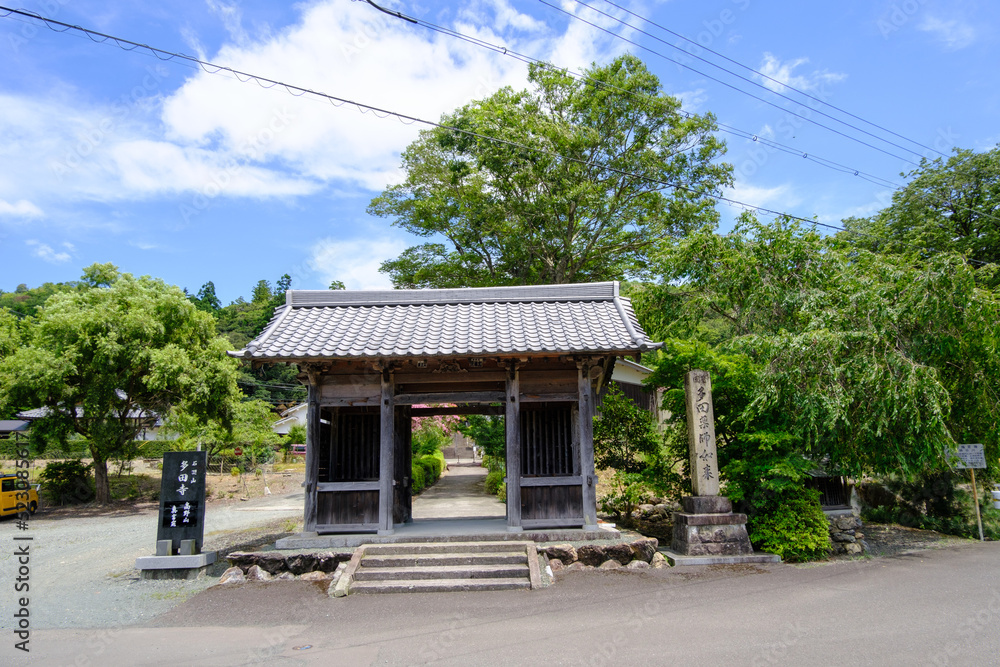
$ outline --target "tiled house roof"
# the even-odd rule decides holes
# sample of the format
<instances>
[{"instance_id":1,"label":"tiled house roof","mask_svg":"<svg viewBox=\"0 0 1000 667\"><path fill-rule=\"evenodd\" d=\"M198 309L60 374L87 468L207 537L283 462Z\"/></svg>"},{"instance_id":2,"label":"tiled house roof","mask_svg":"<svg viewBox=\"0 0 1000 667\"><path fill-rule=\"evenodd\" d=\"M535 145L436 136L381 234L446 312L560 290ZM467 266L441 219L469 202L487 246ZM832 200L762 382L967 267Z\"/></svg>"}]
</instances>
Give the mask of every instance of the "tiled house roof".
<instances>
[{"instance_id":1,"label":"tiled house roof","mask_svg":"<svg viewBox=\"0 0 1000 667\"><path fill-rule=\"evenodd\" d=\"M474 355L532 353L574 354L595 353L633 354L657 347L640 328L628 299L620 296L617 282L587 284L459 289L364 291L288 291L286 301L260 336L232 356L280 361L331 358L463 356Z\"/></svg>"}]
</instances>

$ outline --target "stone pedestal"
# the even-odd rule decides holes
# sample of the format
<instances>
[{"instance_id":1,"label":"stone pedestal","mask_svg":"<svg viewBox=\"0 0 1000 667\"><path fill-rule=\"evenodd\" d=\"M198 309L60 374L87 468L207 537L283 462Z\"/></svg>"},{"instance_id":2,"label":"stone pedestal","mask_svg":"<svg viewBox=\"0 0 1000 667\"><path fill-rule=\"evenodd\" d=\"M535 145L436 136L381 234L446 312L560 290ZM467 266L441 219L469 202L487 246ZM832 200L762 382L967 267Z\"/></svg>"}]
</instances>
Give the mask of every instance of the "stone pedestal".
<instances>
[{"instance_id":1,"label":"stone pedestal","mask_svg":"<svg viewBox=\"0 0 1000 667\"><path fill-rule=\"evenodd\" d=\"M727 498L720 496L691 496L682 498L683 512L678 512L673 514L674 524L671 551L682 556L743 556L755 554L745 526L747 519L745 514L733 513L731 501Z\"/></svg>"}]
</instances>

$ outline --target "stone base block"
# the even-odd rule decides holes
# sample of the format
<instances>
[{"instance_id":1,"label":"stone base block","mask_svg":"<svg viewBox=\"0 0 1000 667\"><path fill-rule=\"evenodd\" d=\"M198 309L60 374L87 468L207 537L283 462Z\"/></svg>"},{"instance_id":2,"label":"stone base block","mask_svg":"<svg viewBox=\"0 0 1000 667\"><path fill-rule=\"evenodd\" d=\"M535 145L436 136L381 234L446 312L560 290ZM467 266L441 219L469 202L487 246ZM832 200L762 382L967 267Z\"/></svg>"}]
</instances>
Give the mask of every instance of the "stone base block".
<instances>
[{"instance_id":1,"label":"stone base block","mask_svg":"<svg viewBox=\"0 0 1000 667\"><path fill-rule=\"evenodd\" d=\"M153 556L136 558L136 568L140 570L143 579L194 579L207 570L209 566L215 562L217 557L216 551L191 555Z\"/></svg>"},{"instance_id":2,"label":"stone base block","mask_svg":"<svg viewBox=\"0 0 1000 667\"><path fill-rule=\"evenodd\" d=\"M682 498L682 506L685 512L691 514L723 514L732 512L732 504L729 498L722 496L688 496Z\"/></svg>"},{"instance_id":3,"label":"stone base block","mask_svg":"<svg viewBox=\"0 0 1000 667\"><path fill-rule=\"evenodd\" d=\"M671 566L718 565L755 564L780 563L781 559L778 555L762 552L756 552L751 554L732 556L691 556L683 555L667 550L661 552Z\"/></svg>"},{"instance_id":4,"label":"stone base block","mask_svg":"<svg viewBox=\"0 0 1000 667\"><path fill-rule=\"evenodd\" d=\"M734 514L730 512L725 514L699 514L675 513L671 550L678 554L688 556L731 556L750 555L754 553L745 525L747 517L743 514Z\"/></svg>"}]
</instances>

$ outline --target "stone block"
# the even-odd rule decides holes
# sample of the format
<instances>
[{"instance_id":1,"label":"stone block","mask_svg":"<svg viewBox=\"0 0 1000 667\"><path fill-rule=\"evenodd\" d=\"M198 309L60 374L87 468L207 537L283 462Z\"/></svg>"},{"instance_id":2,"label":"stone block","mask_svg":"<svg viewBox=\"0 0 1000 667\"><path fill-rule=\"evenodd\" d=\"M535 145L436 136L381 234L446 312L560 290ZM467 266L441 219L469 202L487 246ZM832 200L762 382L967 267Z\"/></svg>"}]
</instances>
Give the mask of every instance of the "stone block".
<instances>
[{"instance_id":1,"label":"stone block","mask_svg":"<svg viewBox=\"0 0 1000 667\"><path fill-rule=\"evenodd\" d=\"M633 555L634 560L649 563L657 551L658 544L658 540L654 538L644 538L633 542L630 545Z\"/></svg>"},{"instance_id":2,"label":"stone block","mask_svg":"<svg viewBox=\"0 0 1000 667\"><path fill-rule=\"evenodd\" d=\"M179 555L194 555L197 553L196 540L192 539L186 539L180 541L179 551Z\"/></svg>"},{"instance_id":3,"label":"stone block","mask_svg":"<svg viewBox=\"0 0 1000 667\"><path fill-rule=\"evenodd\" d=\"M577 552L576 548L569 544L557 544L545 548L546 555L551 559L558 559L565 565L575 562L578 558Z\"/></svg>"},{"instance_id":4,"label":"stone block","mask_svg":"<svg viewBox=\"0 0 1000 667\"><path fill-rule=\"evenodd\" d=\"M682 506L685 512L691 514L719 514L732 512L732 503L726 496L687 496L682 498Z\"/></svg>"},{"instance_id":5,"label":"stone block","mask_svg":"<svg viewBox=\"0 0 1000 667\"><path fill-rule=\"evenodd\" d=\"M580 547L577 551L578 562L582 564L597 567L607 559L602 547L594 544L588 544Z\"/></svg>"},{"instance_id":6,"label":"stone block","mask_svg":"<svg viewBox=\"0 0 1000 667\"><path fill-rule=\"evenodd\" d=\"M172 555L172 540L158 540L156 543L156 556L168 556Z\"/></svg>"},{"instance_id":7,"label":"stone block","mask_svg":"<svg viewBox=\"0 0 1000 667\"><path fill-rule=\"evenodd\" d=\"M626 543L618 543L604 546L604 561L613 560L619 563L619 566L626 564L634 559L634 553L630 544Z\"/></svg>"},{"instance_id":8,"label":"stone block","mask_svg":"<svg viewBox=\"0 0 1000 667\"><path fill-rule=\"evenodd\" d=\"M288 571L295 575L299 575L318 570L319 559L316 554L294 554L286 557L286 566Z\"/></svg>"},{"instance_id":9,"label":"stone block","mask_svg":"<svg viewBox=\"0 0 1000 667\"><path fill-rule=\"evenodd\" d=\"M244 573L239 567L234 566L227 569L222 575L219 582L220 584L227 585L244 583L246 581Z\"/></svg>"},{"instance_id":10,"label":"stone block","mask_svg":"<svg viewBox=\"0 0 1000 667\"><path fill-rule=\"evenodd\" d=\"M741 513L702 514L674 513L674 524L693 525L714 525L745 524L747 520L746 515Z\"/></svg>"}]
</instances>

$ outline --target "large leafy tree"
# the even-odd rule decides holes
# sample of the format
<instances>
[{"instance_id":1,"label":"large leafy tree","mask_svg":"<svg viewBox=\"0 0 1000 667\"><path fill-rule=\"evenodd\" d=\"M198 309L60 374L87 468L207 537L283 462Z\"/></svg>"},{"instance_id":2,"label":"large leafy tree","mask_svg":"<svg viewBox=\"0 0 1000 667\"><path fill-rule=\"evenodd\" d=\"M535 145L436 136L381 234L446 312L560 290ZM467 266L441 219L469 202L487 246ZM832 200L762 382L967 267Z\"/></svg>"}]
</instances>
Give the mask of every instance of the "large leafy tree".
<instances>
[{"instance_id":1,"label":"large leafy tree","mask_svg":"<svg viewBox=\"0 0 1000 667\"><path fill-rule=\"evenodd\" d=\"M226 356L227 342L217 336L212 316L197 309L179 289L152 278L120 274L112 265L93 265L84 274L85 290L53 294L23 333L26 344L0 359L0 405L22 408L47 408L47 417L37 426L51 433L77 433L87 438L94 463L97 500L103 504L110 500L106 461L137 438L149 415L165 415L175 405L204 420L213 417L227 420L231 397L236 394L236 361Z\"/></svg>"},{"instance_id":2,"label":"large leafy tree","mask_svg":"<svg viewBox=\"0 0 1000 667\"><path fill-rule=\"evenodd\" d=\"M666 237L677 236L717 219L712 195L731 182L731 166L717 162L725 147L714 135L714 116L682 114L679 100L663 93L658 80L637 57L622 56L605 66L592 66L581 79L539 64L529 67L530 90L502 89L486 99L473 102L442 118L442 127L425 131L403 152L404 183L388 187L369 207L370 213L393 219L393 224L428 240L381 265L398 287L440 287L579 282L621 278L644 271L650 250Z\"/></svg>"},{"instance_id":3,"label":"large leafy tree","mask_svg":"<svg viewBox=\"0 0 1000 667\"><path fill-rule=\"evenodd\" d=\"M944 251L959 252L975 262L1000 264L1000 145L988 151L978 152L958 148L949 159L922 160L921 165L907 175L912 179L894 194L891 205L870 218L853 218L845 221L846 228L852 233L844 236L847 241L881 253L912 255L922 259Z\"/></svg>"},{"instance_id":4,"label":"large leafy tree","mask_svg":"<svg viewBox=\"0 0 1000 667\"><path fill-rule=\"evenodd\" d=\"M746 215L735 232L723 236L705 230L681 242L666 255L663 266L671 300L682 300L673 327L678 338L693 329L706 312L726 321L725 352L743 354L760 369L741 415L743 424L763 420L794 437L799 450L817 461L827 456L848 473L914 471L943 464L942 448L961 442L987 442L994 466L997 459L997 428L1000 423L1000 304L995 294L977 286L977 270L956 253L936 253L917 266L909 258L882 256L849 246L783 219L767 226Z\"/></svg>"}]
</instances>

